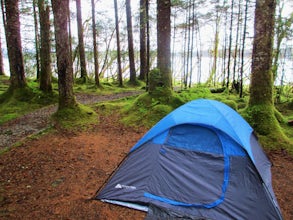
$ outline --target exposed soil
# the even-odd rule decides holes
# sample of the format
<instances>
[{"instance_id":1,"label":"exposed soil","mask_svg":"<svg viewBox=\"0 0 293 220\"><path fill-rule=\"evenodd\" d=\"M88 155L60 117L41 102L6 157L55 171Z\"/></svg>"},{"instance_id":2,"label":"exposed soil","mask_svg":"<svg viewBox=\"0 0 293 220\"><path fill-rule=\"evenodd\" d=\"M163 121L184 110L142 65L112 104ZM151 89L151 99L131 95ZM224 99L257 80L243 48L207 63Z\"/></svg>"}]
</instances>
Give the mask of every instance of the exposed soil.
<instances>
[{"instance_id":1,"label":"exposed soil","mask_svg":"<svg viewBox=\"0 0 293 220\"><path fill-rule=\"evenodd\" d=\"M103 203L92 199L99 187L101 187L129 150L146 131L145 127L138 129L124 127L119 122L119 115L115 114L106 116L99 113L99 123L88 131L70 133L60 130L35 138L27 138L17 147L0 156L0 219L122 219L144 219L145 213L122 207ZM285 220L293 220L293 158L281 151L267 152L273 164L272 170L273 174L273 186ZM24 118L14 123L22 123L29 126L30 121Z\"/></svg>"}]
</instances>

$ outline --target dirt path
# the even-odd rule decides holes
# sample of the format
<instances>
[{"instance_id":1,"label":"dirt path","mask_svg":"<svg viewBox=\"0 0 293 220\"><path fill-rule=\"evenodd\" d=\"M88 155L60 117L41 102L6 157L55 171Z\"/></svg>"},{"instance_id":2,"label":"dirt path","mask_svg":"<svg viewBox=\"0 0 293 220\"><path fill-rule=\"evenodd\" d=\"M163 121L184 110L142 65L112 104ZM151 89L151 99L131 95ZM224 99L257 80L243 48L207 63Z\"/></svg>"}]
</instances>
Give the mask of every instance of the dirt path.
<instances>
[{"instance_id":1,"label":"dirt path","mask_svg":"<svg viewBox=\"0 0 293 220\"><path fill-rule=\"evenodd\" d=\"M23 140L27 137L34 134L38 133L50 126L50 117L57 109L57 105L51 105L34 111L14 120L8 122L0 126L0 150L6 147L9 147L18 142ZM77 101L82 104L86 104L97 103L102 101L119 99L120 98L136 95L142 93L141 91L132 91L128 92L121 93L108 95L100 95L80 94L76 94Z\"/></svg>"}]
</instances>

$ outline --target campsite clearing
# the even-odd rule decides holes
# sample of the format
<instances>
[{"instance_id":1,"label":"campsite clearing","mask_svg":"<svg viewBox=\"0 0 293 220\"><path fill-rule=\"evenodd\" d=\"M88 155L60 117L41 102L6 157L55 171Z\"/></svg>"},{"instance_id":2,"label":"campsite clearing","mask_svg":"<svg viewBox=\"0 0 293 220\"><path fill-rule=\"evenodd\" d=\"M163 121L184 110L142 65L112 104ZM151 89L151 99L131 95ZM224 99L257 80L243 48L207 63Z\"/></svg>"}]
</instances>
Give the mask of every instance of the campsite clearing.
<instances>
[{"instance_id":1,"label":"campsite clearing","mask_svg":"<svg viewBox=\"0 0 293 220\"><path fill-rule=\"evenodd\" d=\"M68 133L60 131L42 136L36 139L31 139L19 146L0 156L0 219L7 219L129 219L144 219L145 213L122 207L104 203L91 199L95 194L96 190L102 185L130 149L142 136L147 130L143 128L138 129L126 128L118 122L119 116L115 114L105 116L101 115L99 125L95 126L91 131L75 133ZM292 186L293 178L293 159L285 152L280 151L268 153L273 165L272 169L274 189L285 220L293 219L293 190Z\"/></svg>"}]
</instances>

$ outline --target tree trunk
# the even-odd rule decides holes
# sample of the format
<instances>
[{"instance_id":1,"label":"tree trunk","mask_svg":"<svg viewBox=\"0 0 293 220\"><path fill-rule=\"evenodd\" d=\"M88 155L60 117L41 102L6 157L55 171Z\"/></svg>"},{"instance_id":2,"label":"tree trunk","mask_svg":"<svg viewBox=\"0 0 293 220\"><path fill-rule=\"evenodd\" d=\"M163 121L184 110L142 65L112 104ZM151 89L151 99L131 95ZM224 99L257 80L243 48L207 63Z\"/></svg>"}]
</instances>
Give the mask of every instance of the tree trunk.
<instances>
[{"instance_id":1,"label":"tree trunk","mask_svg":"<svg viewBox=\"0 0 293 220\"><path fill-rule=\"evenodd\" d=\"M230 77L230 72L231 58L232 42L233 23L234 9L234 0L232 0L231 6L231 10L230 25L230 30L229 41L228 56L228 60L227 75L226 88L229 89Z\"/></svg>"},{"instance_id":2,"label":"tree trunk","mask_svg":"<svg viewBox=\"0 0 293 220\"><path fill-rule=\"evenodd\" d=\"M185 74L186 72L184 81L185 83L185 88L187 88L188 82L190 71L189 66L190 60L190 56L191 44L190 46L191 38L191 18L190 20L191 14L191 0L189 0L188 3L188 10L186 20L187 30L187 48L186 46L187 51L186 51L187 53L185 69L186 69Z\"/></svg>"},{"instance_id":3,"label":"tree trunk","mask_svg":"<svg viewBox=\"0 0 293 220\"><path fill-rule=\"evenodd\" d=\"M189 83L188 87L191 88L193 75L193 62L194 46L194 39L195 25L197 25L197 23L195 19L195 15L196 11L195 6L195 0L193 0L192 3L192 20L191 37L191 43L190 60L190 70L189 79Z\"/></svg>"},{"instance_id":4,"label":"tree trunk","mask_svg":"<svg viewBox=\"0 0 293 220\"><path fill-rule=\"evenodd\" d=\"M239 97L242 98L243 96L243 79L244 65L245 51L246 35L247 26L248 12L248 8L249 0L246 0L245 9L244 23L243 32L242 44L241 57L241 62L240 79L240 88Z\"/></svg>"},{"instance_id":5,"label":"tree trunk","mask_svg":"<svg viewBox=\"0 0 293 220\"><path fill-rule=\"evenodd\" d=\"M39 50L40 52L39 41L39 36L38 23L37 14L36 10L37 0L33 0L33 8L34 18L35 34L35 42L36 58L36 64L37 74L36 78L39 79L40 77L40 57Z\"/></svg>"},{"instance_id":6,"label":"tree trunk","mask_svg":"<svg viewBox=\"0 0 293 220\"><path fill-rule=\"evenodd\" d=\"M239 95L239 74L236 80L236 69L238 53L239 35L240 27L240 23L242 19L240 19L241 13L241 5L242 1L240 0L238 3L238 7L237 24L236 32L235 47L234 56L233 73L233 82L232 87Z\"/></svg>"},{"instance_id":7,"label":"tree trunk","mask_svg":"<svg viewBox=\"0 0 293 220\"><path fill-rule=\"evenodd\" d=\"M68 10L68 28L69 40L70 56L71 66L73 66L74 56L73 57L72 44L72 38L71 19L70 10ZM70 8L70 1L68 1L68 8Z\"/></svg>"},{"instance_id":8,"label":"tree trunk","mask_svg":"<svg viewBox=\"0 0 293 220\"><path fill-rule=\"evenodd\" d=\"M72 108L76 106L76 102L75 97L73 91L73 73L72 64L70 56L69 36L68 31L68 22L69 0L52 0L52 6L54 17L55 36L56 46L57 59L58 77L59 101L59 110L66 108Z\"/></svg>"},{"instance_id":9,"label":"tree trunk","mask_svg":"<svg viewBox=\"0 0 293 220\"><path fill-rule=\"evenodd\" d=\"M95 0L91 0L92 14L92 22L93 40L94 58L94 66L95 82L96 86L100 87L99 72L99 67L98 56L97 39L96 27L95 16Z\"/></svg>"},{"instance_id":10,"label":"tree trunk","mask_svg":"<svg viewBox=\"0 0 293 220\"><path fill-rule=\"evenodd\" d=\"M146 45L146 25L147 21L146 12L146 0L140 0L140 72L139 79L141 80L145 80L147 71L147 50Z\"/></svg>"},{"instance_id":11,"label":"tree trunk","mask_svg":"<svg viewBox=\"0 0 293 220\"><path fill-rule=\"evenodd\" d=\"M149 0L146 0L146 34L147 56L146 54L147 58L146 77L146 90L148 90L149 79L150 65L151 67L150 60L150 30L149 19L150 21L149 16Z\"/></svg>"},{"instance_id":12,"label":"tree trunk","mask_svg":"<svg viewBox=\"0 0 293 220\"><path fill-rule=\"evenodd\" d=\"M253 47L252 60L252 70L250 90L250 99L249 101L250 105L260 104L271 105L273 104L273 81L271 69L272 65L273 33L274 35L274 20L275 0L260 0L256 2L255 17L255 35Z\"/></svg>"},{"instance_id":13,"label":"tree trunk","mask_svg":"<svg viewBox=\"0 0 293 220\"><path fill-rule=\"evenodd\" d=\"M197 41L197 45L198 45L196 53L197 57L197 70L198 68L197 75L197 83L200 84L201 82L201 77L202 61L202 57L201 42L201 38L200 29L199 25L197 25L196 30Z\"/></svg>"},{"instance_id":14,"label":"tree trunk","mask_svg":"<svg viewBox=\"0 0 293 220\"><path fill-rule=\"evenodd\" d=\"M0 38L0 75L5 75L4 70L3 56L2 47L2 43ZM0 33L1 35L1 30Z\"/></svg>"},{"instance_id":15,"label":"tree trunk","mask_svg":"<svg viewBox=\"0 0 293 220\"><path fill-rule=\"evenodd\" d=\"M127 23L128 41L129 62L130 64L130 82L131 84L135 84L136 82L136 72L135 68L134 51L133 41L132 24L131 7L130 0L126 0L126 7Z\"/></svg>"},{"instance_id":16,"label":"tree trunk","mask_svg":"<svg viewBox=\"0 0 293 220\"><path fill-rule=\"evenodd\" d=\"M123 86L122 72L121 65L121 57L120 42L119 25L118 15L118 11L117 0L114 0L115 16L116 32L117 48L117 55L118 71L118 78L119 86Z\"/></svg>"},{"instance_id":17,"label":"tree trunk","mask_svg":"<svg viewBox=\"0 0 293 220\"><path fill-rule=\"evenodd\" d=\"M7 46L8 54L10 69L10 81L11 83L10 88L12 89L23 88L27 86L26 82L24 68L23 56L22 51L20 31L19 10L18 6L19 0L5 0L6 18L6 28L5 30Z\"/></svg>"},{"instance_id":18,"label":"tree trunk","mask_svg":"<svg viewBox=\"0 0 293 220\"><path fill-rule=\"evenodd\" d=\"M171 12L171 2L170 0L160 1L162 0L157 0L157 53L158 55L157 66L160 72L161 78L162 87L164 87L168 89L171 89L172 85L171 64L171 52L170 48L171 32L171 22L170 18Z\"/></svg>"},{"instance_id":19,"label":"tree trunk","mask_svg":"<svg viewBox=\"0 0 293 220\"><path fill-rule=\"evenodd\" d=\"M38 0L39 16L40 23L41 43L40 55L41 63L40 85L40 90L44 91L45 92L52 92L51 67L51 56L50 25L50 8L48 4L45 5L45 4L44 0Z\"/></svg>"},{"instance_id":20,"label":"tree trunk","mask_svg":"<svg viewBox=\"0 0 293 220\"><path fill-rule=\"evenodd\" d=\"M80 58L81 74L81 79L83 79L83 82L86 82L88 77L87 74L86 65L85 52L83 36L83 30L82 19L81 6L81 2L80 0L76 0L77 19L77 21L78 36L79 46L79 54Z\"/></svg>"},{"instance_id":21,"label":"tree trunk","mask_svg":"<svg viewBox=\"0 0 293 220\"><path fill-rule=\"evenodd\" d=\"M274 82L278 77L279 60L281 53L281 49L282 41L287 38L291 38L289 37L292 36L292 31L291 27L293 23L293 14L292 12L288 18L281 17L285 6L284 5L284 1L277 1L278 3L278 15L276 19L276 23L275 34L276 39L273 60L273 67L272 67Z\"/></svg>"},{"instance_id":22,"label":"tree trunk","mask_svg":"<svg viewBox=\"0 0 293 220\"><path fill-rule=\"evenodd\" d=\"M184 31L184 37L183 42L184 40L183 53L183 75L181 80L185 89L186 89L187 85L187 71L186 67L187 61L187 53L188 49L187 38L187 29L185 26ZM185 24L189 23L188 22L188 13L186 13L185 16Z\"/></svg>"},{"instance_id":23,"label":"tree trunk","mask_svg":"<svg viewBox=\"0 0 293 220\"><path fill-rule=\"evenodd\" d=\"M0 59L1 59L0 62L1 67L0 68L0 75L4 75L4 66L3 59L2 44L0 39L0 54L1 52ZM6 22L4 10L4 4L3 0L1 0L1 8L3 21L4 31L6 27Z\"/></svg>"},{"instance_id":24,"label":"tree trunk","mask_svg":"<svg viewBox=\"0 0 293 220\"><path fill-rule=\"evenodd\" d=\"M219 33L220 17L219 10L220 4L219 6L219 1L217 1L217 4L215 9L216 11L215 23L216 27L215 32L214 44L213 57L213 62L212 67L209 78L208 77L207 83L208 85L212 84L213 79L214 81L214 86L216 85L216 81L217 63L218 57L219 39Z\"/></svg>"},{"instance_id":25,"label":"tree trunk","mask_svg":"<svg viewBox=\"0 0 293 220\"><path fill-rule=\"evenodd\" d=\"M276 135L282 133L274 114L275 110L273 102L273 88L272 61L273 38L274 34L274 17L276 4L275 0L259 0L256 2L255 15L255 22L254 26L255 30L255 34L253 46L252 63L252 71L250 89L250 94L249 105L253 126L258 133L272 137L276 137Z\"/></svg>"}]
</instances>

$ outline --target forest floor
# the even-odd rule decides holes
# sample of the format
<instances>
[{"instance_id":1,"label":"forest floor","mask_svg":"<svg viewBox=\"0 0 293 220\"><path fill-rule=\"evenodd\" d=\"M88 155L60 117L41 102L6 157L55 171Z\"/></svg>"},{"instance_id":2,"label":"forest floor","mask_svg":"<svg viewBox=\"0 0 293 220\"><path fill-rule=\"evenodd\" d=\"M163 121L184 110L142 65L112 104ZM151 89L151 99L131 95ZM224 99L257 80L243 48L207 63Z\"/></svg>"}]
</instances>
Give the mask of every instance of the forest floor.
<instances>
[{"instance_id":1,"label":"forest floor","mask_svg":"<svg viewBox=\"0 0 293 220\"><path fill-rule=\"evenodd\" d=\"M132 128L126 127L120 123L118 112L108 115L98 112L98 123L86 131L72 132L58 130L41 135L32 136L25 139L33 129L33 133L45 126L38 125L35 130L33 123L39 119L48 124L47 118L53 112L56 107L52 107L42 109L40 115L47 115L44 119L36 118L37 112L32 113L34 117L26 116L3 125L0 131L2 138L12 136L18 126L29 127L28 132L23 132L20 139L15 139L19 144L0 156L0 219L103 219L127 219L144 219L145 213L122 207L108 204L92 199L98 190L105 182L131 148L142 136L146 132L147 128ZM273 185L284 219L289 220L293 219L293 158L283 151L272 151L267 153L272 163ZM88 103L101 100L89 96L80 96ZM102 99L119 98L119 94L117 97L110 97ZM3 135L4 126L6 130ZM2 145L0 141L0 151Z\"/></svg>"}]
</instances>

